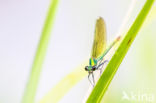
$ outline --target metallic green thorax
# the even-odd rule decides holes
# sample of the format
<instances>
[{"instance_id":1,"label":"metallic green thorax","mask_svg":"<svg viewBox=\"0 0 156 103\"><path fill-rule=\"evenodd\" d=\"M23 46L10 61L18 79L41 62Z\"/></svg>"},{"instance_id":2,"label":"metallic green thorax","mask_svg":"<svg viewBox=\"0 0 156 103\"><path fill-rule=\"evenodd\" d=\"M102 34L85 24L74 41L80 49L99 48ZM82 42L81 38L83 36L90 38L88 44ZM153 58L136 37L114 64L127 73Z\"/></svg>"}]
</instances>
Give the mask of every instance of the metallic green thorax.
<instances>
[{"instance_id":1,"label":"metallic green thorax","mask_svg":"<svg viewBox=\"0 0 156 103\"><path fill-rule=\"evenodd\" d=\"M89 63L90 66L93 66L97 65L97 60L93 58L90 58Z\"/></svg>"},{"instance_id":2,"label":"metallic green thorax","mask_svg":"<svg viewBox=\"0 0 156 103\"><path fill-rule=\"evenodd\" d=\"M97 64L97 60L93 58L90 58L89 61L88 71L92 71L93 66L96 66Z\"/></svg>"}]
</instances>

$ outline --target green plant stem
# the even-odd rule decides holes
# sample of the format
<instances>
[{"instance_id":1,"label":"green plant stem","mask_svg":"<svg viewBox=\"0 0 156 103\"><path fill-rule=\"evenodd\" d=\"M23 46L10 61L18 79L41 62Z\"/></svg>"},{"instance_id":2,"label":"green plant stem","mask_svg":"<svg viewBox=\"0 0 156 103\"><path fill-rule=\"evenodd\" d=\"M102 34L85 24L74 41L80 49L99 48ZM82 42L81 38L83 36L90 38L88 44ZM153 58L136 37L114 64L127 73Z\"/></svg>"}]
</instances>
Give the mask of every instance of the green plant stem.
<instances>
[{"instance_id":1,"label":"green plant stem","mask_svg":"<svg viewBox=\"0 0 156 103\"><path fill-rule=\"evenodd\" d=\"M86 103L100 103L102 98L103 98L103 97L113 78L116 73L116 70L117 72L119 66L121 63L127 52L130 47L130 46L135 38L142 25L145 20L146 17L150 10L152 5L153 5L154 1L155 0L147 0L141 11L134 22L129 30L126 34L126 35L119 46L117 50L110 61L105 70L101 76L99 80L93 90L88 98Z\"/></svg>"},{"instance_id":2,"label":"green plant stem","mask_svg":"<svg viewBox=\"0 0 156 103\"><path fill-rule=\"evenodd\" d=\"M58 0L52 0L50 6L46 20L44 26L44 28L43 28L40 40L36 53L32 67L31 73L29 79L29 80L26 87L22 101L22 103L34 103L34 101L36 93L39 80L40 75L42 68L42 64L43 64L47 49L50 38L51 30L54 22L55 12L56 14L56 9L58 4Z\"/></svg>"}]
</instances>

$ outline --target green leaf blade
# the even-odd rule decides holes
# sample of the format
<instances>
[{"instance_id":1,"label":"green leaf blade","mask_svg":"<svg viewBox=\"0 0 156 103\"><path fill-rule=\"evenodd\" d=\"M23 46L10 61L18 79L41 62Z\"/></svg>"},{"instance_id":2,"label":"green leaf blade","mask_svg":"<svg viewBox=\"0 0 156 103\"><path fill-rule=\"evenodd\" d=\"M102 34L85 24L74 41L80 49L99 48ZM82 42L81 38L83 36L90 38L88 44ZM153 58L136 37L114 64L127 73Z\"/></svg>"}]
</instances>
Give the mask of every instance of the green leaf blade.
<instances>
[{"instance_id":1,"label":"green leaf blade","mask_svg":"<svg viewBox=\"0 0 156 103\"><path fill-rule=\"evenodd\" d=\"M60 0L52 0L50 6L46 20L42 31L40 40L38 46L35 56L34 61L32 65L30 76L25 90L24 93L24 95L22 99L22 103L34 103L34 101L38 85L39 80L40 78L40 74L42 70L42 64L43 64L46 53L48 46L48 45L50 38L52 28L55 16L56 10L58 5L58 1Z\"/></svg>"}]
</instances>

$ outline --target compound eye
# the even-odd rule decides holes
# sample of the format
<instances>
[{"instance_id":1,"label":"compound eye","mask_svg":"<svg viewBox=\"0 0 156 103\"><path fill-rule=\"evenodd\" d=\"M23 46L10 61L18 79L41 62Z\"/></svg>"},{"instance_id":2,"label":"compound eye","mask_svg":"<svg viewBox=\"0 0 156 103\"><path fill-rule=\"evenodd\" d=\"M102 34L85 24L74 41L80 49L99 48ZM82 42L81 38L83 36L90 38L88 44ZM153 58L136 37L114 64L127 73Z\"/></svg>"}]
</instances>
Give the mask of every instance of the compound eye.
<instances>
[{"instance_id":1,"label":"compound eye","mask_svg":"<svg viewBox=\"0 0 156 103\"><path fill-rule=\"evenodd\" d=\"M88 66L87 67L86 65L85 70L88 71Z\"/></svg>"},{"instance_id":2,"label":"compound eye","mask_svg":"<svg viewBox=\"0 0 156 103\"><path fill-rule=\"evenodd\" d=\"M94 72L96 70L96 66L93 66L92 69Z\"/></svg>"}]
</instances>

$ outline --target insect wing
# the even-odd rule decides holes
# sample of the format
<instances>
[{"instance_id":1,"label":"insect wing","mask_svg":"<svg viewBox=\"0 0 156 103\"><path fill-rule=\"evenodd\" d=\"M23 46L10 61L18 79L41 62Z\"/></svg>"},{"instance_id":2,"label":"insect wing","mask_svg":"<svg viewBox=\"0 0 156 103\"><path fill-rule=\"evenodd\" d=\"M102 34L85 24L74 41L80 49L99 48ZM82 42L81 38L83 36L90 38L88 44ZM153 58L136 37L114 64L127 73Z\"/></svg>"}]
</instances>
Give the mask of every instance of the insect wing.
<instances>
[{"instance_id":1,"label":"insect wing","mask_svg":"<svg viewBox=\"0 0 156 103\"><path fill-rule=\"evenodd\" d=\"M97 21L96 24L94 38L92 50L91 57L96 59L97 58L103 53L106 48L106 28L104 20L100 17Z\"/></svg>"}]
</instances>

